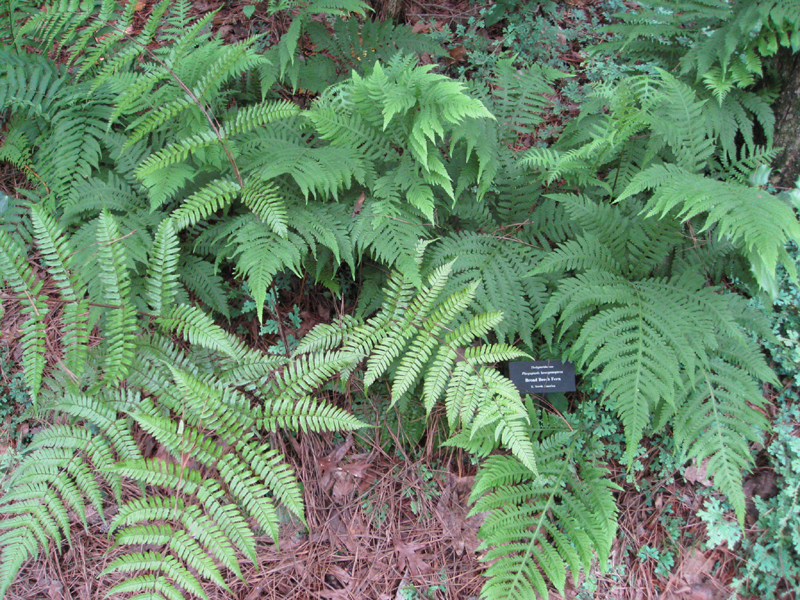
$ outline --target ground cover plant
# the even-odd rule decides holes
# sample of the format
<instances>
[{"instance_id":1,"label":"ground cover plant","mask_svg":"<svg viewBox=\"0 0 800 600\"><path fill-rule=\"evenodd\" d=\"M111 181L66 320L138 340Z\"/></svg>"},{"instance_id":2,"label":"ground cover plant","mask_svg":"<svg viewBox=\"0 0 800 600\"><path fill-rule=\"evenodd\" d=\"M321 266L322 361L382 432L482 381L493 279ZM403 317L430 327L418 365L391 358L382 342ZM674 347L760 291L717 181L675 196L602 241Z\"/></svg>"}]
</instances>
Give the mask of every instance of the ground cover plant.
<instances>
[{"instance_id":1,"label":"ground cover plant","mask_svg":"<svg viewBox=\"0 0 800 600\"><path fill-rule=\"evenodd\" d=\"M796 51L797 18L780 2L764 3L756 16L742 3L698 3L696 16L661 30L656 18L631 16L607 30L619 36L594 51L642 54L636 39L658 36L668 51L629 68L620 57L616 77L580 89L581 110L556 130L546 128L554 100L569 93L570 72L520 61L519 52L484 62L480 77L458 79L440 72L433 60L447 55L423 28L370 20L370 6L358 0L284 1L246 11L281 24L279 37L263 32L229 43L213 33L214 12L196 19L189 2L131 3L55 3L41 10L22 0L5 4L0 27L0 104L5 126L0 155L27 177L29 183L3 199L0 256L4 306L19 306L21 367L32 405L28 416L45 422L6 459L0 526L0 594L7 593L27 559L64 549L78 529L101 524L116 547L129 547L104 568L98 593L141 598L230 597L268 538L277 543L287 522L305 528L308 493L288 464L287 439L296 458L313 435L352 431L320 464L336 465L356 442L401 455L419 446L456 453L477 465L463 523L479 524L480 559L489 563L480 593L483 598L526 598L564 590L610 557L619 514L610 462L601 451L586 407L565 405L555 412L521 396L500 367L523 357L572 359L595 403L620 423L618 463L635 470L643 439L669 438L671 465L699 464L742 526L748 509L742 479L770 425L762 385L780 386L757 339L773 340L770 323L750 299L779 297L783 272L796 279L795 261L786 246L800 238L791 189L779 196L763 175L774 154L768 94L752 90L756 68L779 46ZM347 307L300 337L302 310L295 304L282 315L278 298L290 273ZM244 295L273 344L264 354L230 333ZM403 590L430 568L413 543L399 539L393 545L403 567L395 586ZM482 14L486 26L532 26L513 19L525 3L498 3ZM434 501L430 475L420 468L420 491L406 497L415 516ZM671 569L671 550L646 546L636 552L664 575ZM728 44L711 49L699 32L711 28ZM380 527L389 514L370 500L371 526ZM431 598L446 591L432 580L422 588ZM367 462L346 467L363 479ZM695 35L683 57L674 50ZM754 18L766 23L753 38Z\"/></svg>"}]
</instances>

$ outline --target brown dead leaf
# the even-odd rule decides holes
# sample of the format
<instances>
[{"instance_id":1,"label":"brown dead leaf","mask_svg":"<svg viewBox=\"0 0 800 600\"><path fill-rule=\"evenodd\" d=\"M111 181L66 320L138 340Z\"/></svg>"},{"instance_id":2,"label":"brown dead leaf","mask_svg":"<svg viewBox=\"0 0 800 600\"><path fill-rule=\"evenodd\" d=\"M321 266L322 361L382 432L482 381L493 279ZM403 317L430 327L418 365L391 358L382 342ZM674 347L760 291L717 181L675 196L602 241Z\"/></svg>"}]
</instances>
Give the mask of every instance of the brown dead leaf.
<instances>
[{"instance_id":1,"label":"brown dead leaf","mask_svg":"<svg viewBox=\"0 0 800 600\"><path fill-rule=\"evenodd\" d=\"M146 6L145 2L144 2L140 0L135 5L134 12L138 12L144 9Z\"/></svg>"},{"instance_id":2,"label":"brown dead leaf","mask_svg":"<svg viewBox=\"0 0 800 600\"><path fill-rule=\"evenodd\" d=\"M711 574L717 559L714 552L704 553L697 549L693 550L684 554L681 561L669 580L665 594L662 596L663 600L720 600L726 596L724 587L717 584Z\"/></svg>"},{"instance_id":3,"label":"brown dead leaf","mask_svg":"<svg viewBox=\"0 0 800 600\"><path fill-rule=\"evenodd\" d=\"M364 524L354 517L348 525L344 523L340 514L337 508L337 512L332 515L327 524L328 539L332 547L345 547L350 554L363 556L366 550L361 546L360 541L366 530Z\"/></svg>"},{"instance_id":4,"label":"brown dead leaf","mask_svg":"<svg viewBox=\"0 0 800 600\"><path fill-rule=\"evenodd\" d=\"M340 505L352 495L356 488L356 480L340 468L337 468L332 474L332 478L334 482L332 490L332 496L335 502Z\"/></svg>"},{"instance_id":5,"label":"brown dead leaf","mask_svg":"<svg viewBox=\"0 0 800 600\"><path fill-rule=\"evenodd\" d=\"M51 600L64 600L64 585L56 580L52 580L49 585L47 589L48 598Z\"/></svg>"},{"instance_id":6,"label":"brown dead leaf","mask_svg":"<svg viewBox=\"0 0 800 600\"><path fill-rule=\"evenodd\" d=\"M361 211L366 197L364 192L361 193L355 204L352 212L351 217L356 217Z\"/></svg>"},{"instance_id":7,"label":"brown dead leaf","mask_svg":"<svg viewBox=\"0 0 800 600\"><path fill-rule=\"evenodd\" d=\"M351 594L345 589L339 590L322 590L317 593L319 598L327 600L351 600L352 598Z\"/></svg>"},{"instance_id":8,"label":"brown dead leaf","mask_svg":"<svg viewBox=\"0 0 800 600\"><path fill-rule=\"evenodd\" d=\"M346 500L352 496L353 492L357 489L362 492L361 485L365 476L365 471L372 463L365 460L344 464L338 467L332 472L332 476L334 483L332 493L335 502L341 504Z\"/></svg>"},{"instance_id":9,"label":"brown dead leaf","mask_svg":"<svg viewBox=\"0 0 800 600\"><path fill-rule=\"evenodd\" d=\"M479 513L469 517L468 498L474 482L474 477L456 477L451 473L436 508L436 514L443 527L444 535L451 538L451 546L456 555L473 554L480 544L477 537L477 533L485 518L486 513Z\"/></svg>"},{"instance_id":10,"label":"brown dead leaf","mask_svg":"<svg viewBox=\"0 0 800 600\"><path fill-rule=\"evenodd\" d=\"M351 433L346 439L341 446L325 457L319 460L318 467L320 473L319 484L320 488L327 491L334 482L332 474L352 446L353 442L353 437Z\"/></svg>"},{"instance_id":11,"label":"brown dead leaf","mask_svg":"<svg viewBox=\"0 0 800 600\"><path fill-rule=\"evenodd\" d=\"M684 478L691 483L698 483L706 487L708 487L712 485L711 481L707 478L707 469L708 459L706 459L699 466L696 461L684 471Z\"/></svg>"},{"instance_id":12,"label":"brown dead leaf","mask_svg":"<svg viewBox=\"0 0 800 600\"><path fill-rule=\"evenodd\" d=\"M406 543L401 540L394 540L394 548L398 555L398 567L401 572L407 568L412 575L416 574L420 575L432 572L430 565L424 561L422 556L416 554L416 551L424 548L427 544L415 542Z\"/></svg>"},{"instance_id":13,"label":"brown dead leaf","mask_svg":"<svg viewBox=\"0 0 800 600\"><path fill-rule=\"evenodd\" d=\"M417 21L412 28L412 33L430 33L430 25L421 21Z\"/></svg>"},{"instance_id":14,"label":"brown dead leaf","mask_svg":"<svg viewBox=\"0 0 800 600\"><path fill-rule=\"evenodd\" d=\"M458 62L464 61L467 53L465 46L458 46L449 50L448 53L453 61Z\"/></svg>"}]
</instances>

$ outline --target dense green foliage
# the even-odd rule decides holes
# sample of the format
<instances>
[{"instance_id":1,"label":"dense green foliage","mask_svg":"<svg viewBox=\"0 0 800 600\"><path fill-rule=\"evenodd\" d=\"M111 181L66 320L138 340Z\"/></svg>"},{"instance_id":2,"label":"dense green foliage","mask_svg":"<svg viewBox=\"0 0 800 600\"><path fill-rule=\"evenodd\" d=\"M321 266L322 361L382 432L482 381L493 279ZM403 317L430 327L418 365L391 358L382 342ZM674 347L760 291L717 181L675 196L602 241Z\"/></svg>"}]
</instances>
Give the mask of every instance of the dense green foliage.
<instances>
[{"instance_id":1,"label":"dense green foliage","mask_svg":"<svg viewBox=\"0 0 800 600\"><path fill-rule=\"evenodd\" d=\"M192 22L189 2L163 0L139 33L129 33L135 5L58 3L41 12L20 0L5 3L0 19L0 105L9 126L0 154L28 175L32 188L3 208L0 236L0 274L26 314L22 345L26 381L38 411L67 415L70 422L40 431L5 484L0 590L7 589L25 559L70 537L69 510L84 520L88 505L103 515L102 484L119 493L122 479L147 484L148 494L122 505L110 531L119 544L157 544L169 549L166 559L135 551L112 563L107 571L144 572L109 590L163 597L206 596L198 577L224 587L221 568L240 576L237 552L252 560L255 550L246 517L276 538L275 499L302 520L302 494L290 470L262 439L277 428L319 432L363 426L347 411L315 400L315 391L335 378L360 377L367 388L385 380L398 408L419 397L427 413L443 402L451 444L481 458L473 498L476 512L490 513L481 531L490 566L485 598L528 598L552 585L563 591L567 567L575 574L597 556L603 564L616 530L616 509L606 471L574 451L582 434L527 404L494 365L525 356L569 358L624 423L629 465L643 436L671 430L682 462L708 459L708 471L743 520L742 474L753 463L749 446L766 430L759 383L776 381L752 335L770 336L764 320L747 302L746 294L777 294L777 268L795 269L785 243L800 239L800 226L790 205L750 181L750 173L771 159L771 109L738 67L741 56L768 56L773 39L794 49L797 27L780 2L764 3L766 26L753 38L752 14L737 4L697 3L706 28L681 63L697 80L681 80L661 68L593 88L582 110L554 145L515 152L518 139L535 134L560 71L500 60L486 81L457 81L418 64L415 52L437 53L430 40L403 26L371 23L360 0L278 2L270 11L295 10L291 25L278 43L264 49L260 37L226 45L208 31L213 14ZM275 276L285 271L308 275L337 293L348 273L362 286L357 314L309 332L292 357L261 356L222 330L209 314L228 317L231 275L245 279L261 319ZM59 291L63 360L47 373L45 327L50 309L40 271L30 264L35 249ZM662 39L669 61L690 22L656 30L657 19L647 12L620 25L629 49L642 36ZM133 422L170 452L170 460L146 458L131 437ZM308 60L299 53L306 38L320 51ZM92 328L102 332L102 346L88 348ZM56 45L66 66L44 56ZM301 89L315 94L307 104L291 93ZM181 336L191 350L180 350L169 336ZM703 45L716 39L731 40L713 51ZM311 17L327 13L331 29Z\"/></svg>"}]
</instances>

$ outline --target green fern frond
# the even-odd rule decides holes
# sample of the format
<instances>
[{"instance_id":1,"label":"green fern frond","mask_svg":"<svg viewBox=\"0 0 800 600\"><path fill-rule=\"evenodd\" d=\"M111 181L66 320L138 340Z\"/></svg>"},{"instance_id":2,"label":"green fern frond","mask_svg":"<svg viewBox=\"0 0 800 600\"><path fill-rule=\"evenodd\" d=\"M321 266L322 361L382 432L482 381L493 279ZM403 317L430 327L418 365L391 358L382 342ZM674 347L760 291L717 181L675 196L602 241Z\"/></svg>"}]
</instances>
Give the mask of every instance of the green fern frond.
<instances>
[{"instance_id":1,"label":"green fern frond","mask_svg":"<svg viewBox=\"0 0 800 600\"><path fill-rule=\"evenodd\" d=\"M677 391L683 388L681 364L690 371L705 358L705 344L714 345L709 335L714 326L709 316L710 307L717 303L713 293L700 287L703 282L695 279L693 289L688 281L669 282L656 280L631 282L610 273L592 271L562 281L540 318L540 322L560 312L559 325L562 335L576 323L582 323L579 336L573 344L572 357L576 358L578 368L597 369L609 405L617 410L625 426L629 459L633 455L654 408L661 400L674 404Z\"/></svg>"},{"instance_id":2,"label":"green fern frond","mask_svg":"<svg viewBox=\"0 0 800 600\"><path fill-rule=\"evenodd\" d=\"M166 577L149 574L130 578L110 588L107 594L109 596L114 594L143 592L136 596L131 596L131 598L139 598L139 600L185 600L184 595L180 591L167 581Z\"/></svg>"},{"instance_id":3,"label":"green fern frond","mask_svg":"<svg viewBox=\"0 0 800 600\"><path fill-rule=\"evenodd\" d=\"M282 237L288 237L288 216L287 207L278 187L273 181L263 181L256 179L248 179L242 192L242 201L260 220L268 225L274 233Z\"/></svg>"},{"instance_id":4,"label":"green fern frond","mask_svg":"<svg viewBox=\"0 0 800 600\"><path fill-rule=\"evenodd\" d=\"M37 282L32 269L27 262L26 253L8 233L0 228L0 274L7 284L20 298L23 303L22 313L27 317L21 328L23 353L22 360L25 376L32 398L35 403L41 385L45 364L45 318L49 309L47 304L39 294L43 284L41 281Z\"/></svg>"},{"instance_id":5,"label":"green fern frond","mask_svg":"<svg viewBox=\"0 0 800 600\"><path fill-rule=\"evenodd\" d=\"M224 129L228 137L244 134L277 120L291 118L301 113L297 105L287 101L270 101L245 107L237 111L235 115L224 123Z\"/></svg>"},{"instance_id":6,"label":"green fern frond","mask_svg":"<svg viewBox=\"0 0 800 600\"><path fill-rule=\"evenodd\" d=\"M369 426L342 409L325 403L319 402L308 396L304 396L296 401L289 398L281 400L269 398L257 420L257 426L262 429L273 431L282 428L307 432L342 431L353 430Z\"/></svg>"},{"instance_id":7,"label":"green fern frond","mask_svg":"<svg viewBox=\"0 0 800 600\"><path fill-rule=\"evenodd\" d=\"M184 561L187 566L197 572L200 576L213 582L226 591L231 593L213 559L205 551L198 541L191 537L184 530L174 530L170 525L141 525L127 528L116 535L116 544L121 545L129 545L140 546L144 544L154 544L168 547L172 553Z\"/></svg>"},{"instance_id":8,"label":"green fern frond","mask_svg":"<svg viewBox=\"0 0 800 600\"><path fill-rule=\"evenodd\" d=\"M234 236L237 269L247 280L255 302L259 321L263 320L263 310L268 289L276 273L290 269L299 275L302 255L307 249L301 239L295 234L291 233L285 238L278 235L266 224L253 219L246 222L244 226L237 230Z\"/></svg>"},{"instance_id":9,"label":"green fern frond","mask_svg":"<svg viewBox=\"0 0 800 600\"><path fill-rule=\"evenodd\" d=\"M173 556L160 554L153 552L141 552L136 553L126 554L115 560L102 572L101 576L112 573L149 571L162 572L179 586L186 590L194 596L203 600L209 600L198 579Z\"/></svg>"},{"instance_id":10,"label":"green fern frond","mask_svg":"<svg viewBox=\"0 0 800 600\"><path fill-rule=\"evenodd\" d=\"M277 137L260 137L257 154L251 154L245 157L254 174L265 180L273 179L285 175L291 177L307 200L311 196L318 198L331 197L337 200L339 192L349 188L356 182L365 185L367 172L362 156L353 149L333 146L310 147L307 143Z\"/></svg>"},{"instance_id":11,"label":"green fern frond","mask_svg":"<svg viewBox=\"0 0 800 600\"><path fill-rule=\"evenodd\" d=\"M785 253L785 245L787 241L800 239L800 227L790 207L770 194L759 189L746 187L692 174L674 165L655 165L643 171L635 177L617 200L622 200L648 190L654 191L646 206L647 215L664 215L674 210L680 218L688 220L701 215L706 218L700 231L714 229L719 237L726 237L739 246L754 265L754 273L764 289L770 290L774 288L774 272L779 262L794 274L794 264Z\"/></svg>"},{"instance_id":12,"label":"green fern frond","mask_svg":"<svg viewBox=\"0 0 800 600\"><path fill-rule=\"evenodd\" d=\"M273 502L268 498L269 488L255 477L250 465L243 463L235 454L225 454L217 464L221 479L225 482L233 497L253 518L261 529L268 534L276 543L278 539L278 516Z\"/></svg>"},{"instance_id":13,"label":"green fern frond","mask_svg":"<svg viewBox=\"0 0 800 600\"><path fill-rule=\"evenodd\" d=\"M0 554L0 596L4 596L13 583L22 567L28 560L38 557L42 544L47 550L47 545L42 543L42 537L46 540L46 536L35 519L31 516L8 519L0 523L0 527L8 526L12 530L0 536L0 546L2 546L2 554Z\"/></svg>"},{"instance_id":14,"label":"green fern frond","mask_svg":"<svg viewBox=\"0 0 800 600\"><path fill-rule=\"evenodd\" d=\"M235 352L228 334L205 313L197 307L190 305L180 305L174 307L158 320L158 324L166 330L182 336L191 343L235 358Z\"/></svg>"},{"instance_id":15,"label":"green fern frond","mask_svg":"<svg viewBox=\"0 0 800 600\"><path fill-rule=\"evenodd\" d=\"M220 563L239 577L243 578L233 546L227 536L218 525L207 516L195 505L186 506L181 498L169 498L153 496L132 501L122 506L114 520L110 525L110 531L114 531L123 525L132 525L140 522L167 521L179 521L185 528L187 532L201 543Z\"/></svg>"},{"instance_id":16,"label":"green fern frond","mask_svg":"<svg viewBox=\"0 0 800 600\"><path fill-rule=\"evenodd\" d=\"M203 381L184 371L169 365L172 376L180 391L180 404L174 408L185 406L183 418L191 423L211 429L228 439L235 439L249 432L253 425L256 417L250 409L250 401L244 394L218 381Z\"/></svg>"},{"instance_id":17,"label":"green fern frond","mask_svg":"<svg viewBox=\"0 0 800 600\"><path fill-rule=\"evenodd\" d=\"M182 283L204 303L213 310L228 318L230 313L222 277L216 271L214 264L194 255L181 255L178 270Z\"/></svg>"},{"instance_id":18,"label":"green fern frond","mask_svg":"<svg viewBox=\"0 0 800 600\"><path fill-rule=\"evenodd\" d=\"M345 315L339 320L330 324L323 323L316 326L303 337L296 351L297 354L303 354L318 351L326 351L335 349L340 347L348 335L351 330L360 326L361 322L350 315Z\"/></svg>"},{"instance_id":19,"label":"green fern frond","mask_svg":"<svg viewBox=\"0 0 800 600\"><path fill-rule=\"evenodd\" d=\"M236 446L242 457L260 479L266 485L277 500L305 524L303 493L299 483L296 479L293 469L284 463L284 456L275 450L271 450L263 445L240 441Z\"/></svg>"},{"instance_id":20,"label":"green fern frond","mask_svg":"<svg viewBox=\"0 0 800 600\"><path fill-rule=\"evenodd\" d=\"M473 281L480 281L474 303L467 311L467 315L491 312L502 306L504 318L495 328L501 342L520 335L525 343L531 346L536 321L549 295L541 277L530 277L529 272L536 266L541 255L526 244L508 243L491 234L465 232L444 237L431 251L430 265L435 266L454 260L453 273L448 283L447 292L461 288Z\"/></svg>"},{"instance_id":21,"label":"green fern frond","mask_svg":"<svg viewBox=\"0 0 800 600\"><path fill-rule=\"evenodd\" d=\"M446 284L448 276L452 268L452 262L437 268L429 278L428 284L412 302L401 319L391 324L384 332L385 337L371 353L367 363L367 369L364 380L365 386L369 386L386 371L392 362L398 357L410 338L414 335L416 329L426 317Z\"/></svg>"},{"instance_id":22,"label":"green fern frond","mask_svg":"<svg viewBox=\"0 0 800 600\"><path fill-rule=\"evenodd\" d=\"M202 149L220 141L214 131L203 131L168 145L145 160L137 169L136 173L139 178L147 182L154 180L148 179L160 171L183 160Z\"/></svg>"},{"instance_id":23,"label":"green fern frond","mask_svg":"<svg viewBox=\"0 0 800 600\"><path fill-rule=\"evenodd\" d=\"M576 579L581 566L588 570L595 553L604 557L611 548L616 528L616 507L612 493L613 485L606 477L605 471L585 461L574 459L569 439L556 433L536 444L536 455L540 473L538 477L531 477L531 472L513 457L493 456L484 461L479 470L472 496L475 503L470 514L487 511L491 514L485 519L479 534L484 540L481 548L490 548L482 559L493 563L484 574L489 578L481 592L481 598L532 598L536 594L547 598L549 581L563 594L567 567Z\"/></svg>"},{"instance_id":24,"label":"green fern frond","mask_svg":"<svg viewBox=\"0 0 800 600\"><path fill-rule=\"evenodd\" d=\"M249 559L253 562L257 562L256 547L253 532L245 520L238 506L231 504L222 504L225 493L216 480L206 480L198 490L197 497L210 517L216 522L233 545L237 548Z\"/></svg>"},{"instance_id":25,"label":"green fern frond","mask_svg":"<svg viewBox=\"0 0 800 600\"><path fill-rule=\"evenodd\" d=\"M716 357L704 372L698 374L696 383L678 406L674 422L675 439L684 459L695 459L698 464L706 464L707 473L713 476L714 485L727 496L735 510L739 522L743 524L745 513L745 498L742 486L743 472L752 466L753 461L750 450L750 443L762 442L759 433L767 428L766 420L758 408L764 405L763 394L750 374L735 365Z\"/></svg>"},{"instance_id":26,"label":"green fern frond","mask_svg":"<svg viewBox=\"0 0 800 600\"><path fill-rule=\"evenodd\" d=\"M178 277L179 241L171 220L166 218L159 226L154 242L149 261L146 293L146 297L150 308L156 316L163 316L164 312L174 303L174 299L178 289Z\"/></svg>"},{"instance_id":27,"label":"green fern frond","mask_svg":"<svg viewBox=\"0 0 800 600\"><path fill-rule=\"evenodd\" d=\"M107 379L113 383L125 378L132 362L134 352L137 314L129 299L130 281L125 262L125 254L120 243L120 234L116 221L107 211L103 211L99 216L97 234L100 275L104 288L104 294L108 303L115 307L109 311L106 333L108 341L107 359L105 365Z\"/></svg>"},{"instance_id":28,"label":"green fern frond","mask_svg":"<svg viewBox=\"0 0 800 600\"><path fill-rule=\"evenodd\" d=\"M200 473L195 470L181 468L177 465L158 459L125 460L112 467L112 472L145 484L169 488L175 491L192 494L197 492L202 480Z\"/></svg>"},{"instance_id":29,"label":"green fern frond","mask_svg":"<svg viewBox=\"0 0 800 600\"><path fill-rule=\"evenodd\" d=\"M280 373L276 373L270 386L264 390L266 394L276 396L282 399L294 399L299 400L313 391L319 388L338 372L351 366L356 357L344 352L326 352L308 355L301 355L289 362Z\"/></svg>"},{"instance_id":30,"label":"green fern frond","mask_svg":"<svg viewBox=\"0 0 800 600\"><path fill-rule=\"evenodd\" d=\"M174 223L175 229L179 231L196 224L202 220L206 220L215 212L228 206L233 199L238 195L241 189L236 182L221 178L210 183L184 201L179 208L174 211L170 217Z\"/></svg>"},{"instance_id":31,"label":"green fern frond","mask_svg":"<svg viewBox=\"0 0 800 600\"><path fill-rule=\"evenodd\" d=\"M77 302L85 293L84 285L72 262L70 250L62 231L58 229L54 219L39 205L30 205L31 221L38 246L44 257L48 268L48 272L59 288L62 298L67 302Z\"/></svg>"},{"instance_id":32,"label":"green fern frond","mask_svg":"<svg viewBox=\"0 0 800 600\"><path fill-rule=\"evenodd\" d=\"M124 459L135 459L142 458L139 449L130 431L126 420L117 418L117 411L97 396L92 396L81 394L67 393L50 407L55 410L68 414L74 418L84 420L98 427L109 440L116 454Z\"/></svg>"}]
</instances>

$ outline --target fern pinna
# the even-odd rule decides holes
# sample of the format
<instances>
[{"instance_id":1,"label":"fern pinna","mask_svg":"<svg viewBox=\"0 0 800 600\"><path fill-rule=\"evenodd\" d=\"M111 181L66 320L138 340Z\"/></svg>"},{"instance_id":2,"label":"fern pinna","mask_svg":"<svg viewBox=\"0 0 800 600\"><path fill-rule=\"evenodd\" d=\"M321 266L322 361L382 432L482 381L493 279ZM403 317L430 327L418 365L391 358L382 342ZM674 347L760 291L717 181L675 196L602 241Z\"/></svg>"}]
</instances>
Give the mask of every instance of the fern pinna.
<instances>
[{"instance_id":1,"label":"fern pinna","mask_svg":"<svg viewBox=\"0 0 800 600\"><path fill-rule=\"evenodd\" d=\"M3 277L30 315L23 344L24 366L29 369L28 382L40 401L36 412L65 415L67 423L43 428L19 456L19 463L3 483L4 494L0 500L0 597L6 592L24 562L52 546L57 550L70 538L72 512L86 526L89 509L105 521L109 489L119 509L108 530L117 544L134 548L110 563L105 573L137 573L108 589L108 594L135 592L153 598L206 597L205 581L226 589L224 569L240 577L239 555L256 560L255 534L247 518L277 542L278 502L299 520L304 518L302 490L282 456L262 436L283 427L306 431L353 429L365 426L344 410L316 400L309 394L351 360L337 353L323 353L312 358L276 359L245 348L194 305L177 304L179 244L171 219L161 223L149 256L150 270L142 285L133 286L115 219L107 211L99 215L97 264L90 266L104 278L105 304L90 303L73 262L72 239L64 235L41 207L31 208L33 234L63 301L64 356L62 375L55 373L42 384L45 356L43 324L49 307L22 245L0 228L0 247L10 260L3 262ZM157 457L144 456L131 431L134 424L165 451ZM88 348L88 315L101 308L102 346ZM137 481L147 493L122 503L122 481ZM182 337L193 350L181 351L170 336ZM162 552L138 552L142 544L162 546ZM147 319L154 319L157 333L148 334ZM144 320L136 305L147 302Z\"/></svg>"}]
</instances>

